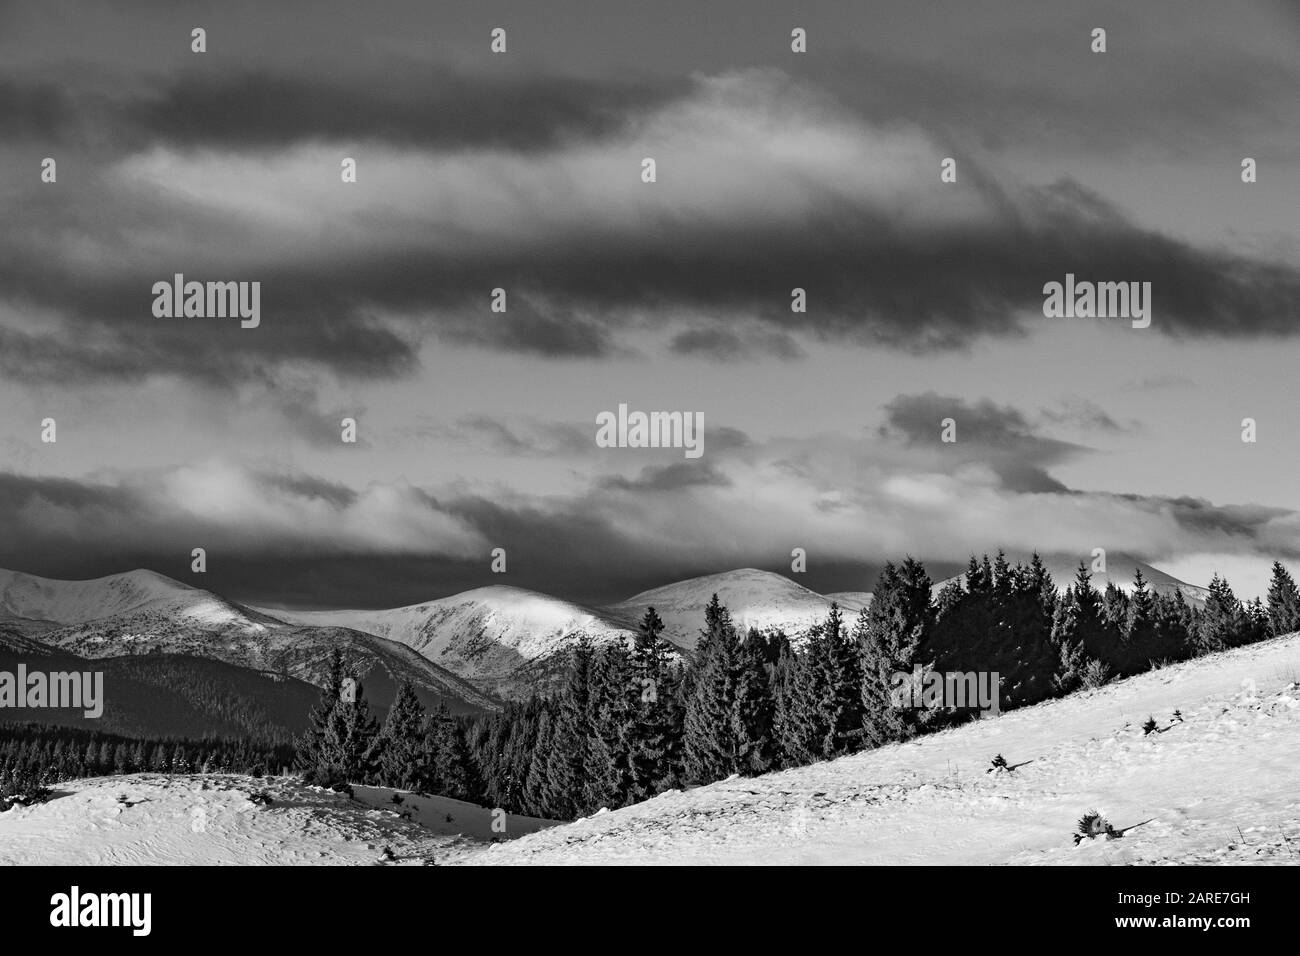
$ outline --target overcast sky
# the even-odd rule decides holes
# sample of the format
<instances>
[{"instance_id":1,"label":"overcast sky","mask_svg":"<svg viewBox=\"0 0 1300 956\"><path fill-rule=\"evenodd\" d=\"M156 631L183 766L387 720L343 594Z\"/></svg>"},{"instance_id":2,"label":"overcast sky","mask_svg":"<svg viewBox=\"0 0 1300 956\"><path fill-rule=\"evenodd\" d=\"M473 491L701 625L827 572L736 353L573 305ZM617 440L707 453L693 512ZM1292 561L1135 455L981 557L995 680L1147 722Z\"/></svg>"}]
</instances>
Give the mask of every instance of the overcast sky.
<instances>
[{"instance_id":1,"label":"overcast sky","mask_svg":"<svg viewBox=\"0 0 1300 956\"><path fill-rule=\"evenodd\" d=\"M1278 2L971 2L343 3L0 3L0 566L54 577L87 577L145 566L248 602L388 606L503 582L597 603L686 576L750 565L789 572L792 547L808 551L807 585L820 590L868 590L881 561L912 553L942 569L993 548L1088 554L1095 546L1136 554L1198 585L1220 570L1247 596L1259 592L1273 558L1300 565L1299 417L1294 386L1300 350L1300 7ZM1065 277L1152 282L1152 323L1042 317L1043 285ZM191 279L261 281L262 321L154 318L152 284L179 272ZM618 407L703 413L705 454L596 447L595 417ZM189 573L191 548L208 549L208 575ZM340 419L357 419L359 443L340 442ZM808 30L808 53L790 52L792 28ZM1258 161L1258 183L1241 183L1242 157ZM939 182L943 158L957 158L958 182ZM508 313L488 310L494 287L507 289ZM507 53L490 53L492 28L507 29ZM940 443L940 420L957 420L957 443ZM807 289L808 313L790 312L794 286ZM1092 28L1107 29L1107 53L1090 52ZM488 570L495 547L507 549L507 574ZM57 159L57 183L41 183L42 158ZM357 183L341 183L342 158L357 159ZM190 52L192 28L207 30L207 53ZM658 182L641 182L642 158L655 157ZM1258 442L1241 442L1244 417L1258 420ZM40 442L45 417L57 420L57 443Z\"/></svg>"}]
</instances>

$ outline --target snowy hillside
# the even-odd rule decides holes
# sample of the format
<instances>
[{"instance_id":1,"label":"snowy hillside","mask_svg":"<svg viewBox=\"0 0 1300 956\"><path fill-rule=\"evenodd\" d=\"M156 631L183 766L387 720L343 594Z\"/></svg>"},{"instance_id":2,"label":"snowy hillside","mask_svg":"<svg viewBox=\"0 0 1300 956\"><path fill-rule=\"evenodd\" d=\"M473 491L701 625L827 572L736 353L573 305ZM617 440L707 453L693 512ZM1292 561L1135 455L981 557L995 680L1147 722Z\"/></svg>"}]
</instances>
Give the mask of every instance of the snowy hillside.
<instances>
[{"instance_id":1,"label":"snowy hillside","mask_svg":"<svg viewBox=\"0 0 1300 956\"><path fill-rule=\"evenodd\" d=\"M1300 863L1300 634L1161 669L1099 689L840 760L750 779L736 778L563 825L507 815L504 835L492 830L492 811L445 798L403 795L397 804L387 789L358 787L355 799L277 778L258 780L244 776L143 774L60 783L51 802L0 813L0 864L424 864L967 864ZM1133 827L1120 839L1072 843L1071 834L1080 815L1097 808L1119 829ZM1016 768L1013 772L985 773L998 752ZM1145 736L1140 726L1153 715L1159 731Z\"/></svg>"},{"instance_id":2,"label":"snowy hillside","mask_svg":"<svg viewBox=\"0 0 1300 956\"><path fill-rule=\"evenodd\" d=\"M325 680L331 648L339 645L374 703L387 704L401 680L413 683L427 705L445 701L454 712L478 711L496 706L495 699L398 643L344 627L308 627L284 621L150 571L139 570L87 581L63 581L0 570L0 645L17 650L23 636L27 653L39 653L39 643L84 658L105 658L157 652L207 658L255 671L287 675L319 685Z\"/></svg>"},{"instance_id":3,"label":"snowy hillside","mask_svg":"<svg viewBox=\"0 0 1300 956\"><path fill-rule=\"evenodd\" d=\"M753 628L763 631L780 628L792 637L804 633L812 626L824 620L832 602L831 598L812 591L779 574L747 568L694 578L646 591L608 609L609 615L632 626L644 614L646 607L653 606L665 624L664 638L685 649L694 647L704 623L705 609L715 592L731 613L733 621L744 631ZM857 612L855 608L845 613L847 619Z\"/></svg>"},{"instance_id":4,"label":"snowy hillside","mask_svg":"<svg viewBox=\"0 0 1300 956\"><path fill-rule=\"evenodd\" d=\"M392 803L392 790L357 788L356 799L282 778L255 779L247 776L138 774L76 781L55 786L56 796L47 803L0 812L0 865L241 865L278 864L422 865L439 862L454 849L460 854L480 841L512 838L552 824L514 815L505 818L505 834L494 834L490 810L447 798L403 795L401 805Z\"/></svg>"},{"instance_id":5,"label":"snowy hillside","mask_svg":"<svg viewBox=\"0 0 1300 956\"><path fill-rule=\"evenodd\" d=\"M60 625L79 624L124 614L149 611L200 626L238 627L250 633L262 633L266 626L277 622L247 608L225 600L210 592L187 585L151 571L140 569L90 580L68 581L51 579L0 569L0 620L54 623Z\"/></svg>"},{"instance_id":6,"label":"snowy hillside","mask_svg":"<svg viewBox=\"0 0 1300 956\"><path fill-rule=\"evenodd\" d=\"M506 586L491 586L416 605L387 610L293 611L270 611L281 619L306 625L348 627L403 644L444 669L497 696L525 696L557 676L566 665L568 651L584 634L596 642L631 639L634 633L609 622L589 609L532 591Z\"/></svg>"},{"instance_id":7,"label":"snowy hillside","mask_svg":"<svg viewBox=\"0 0 1300 956\"><path fill-rule=\"evenodd\" d=\"M830 592L823 595L827 600L835 602L845 611L846 618L854 616L861 610L870 605L874 595L870 592L852 591L844 591L842 592Z\"/></svg>"},{"instance_id":8,"label":"snowy hillside","mask_svg":"<svg viewBox=\"0 0 1300 956\"><path fill-rule=\"evenodd\" d=\"M464 862L498 864L979 864L1299 863L1300 852L1300 635L1292 635L1141 675L1106 687L828 763L674 793L465 855ZM1081 814L1100 809L1117 829L1145 823L1117 840L1086 841L1076 847L1069 836ZM998 752L1018 768L1010 773L985 773ZM1145 736L1140 725L1154 715L1160 732Z\"/></svg>"}]
</instances>

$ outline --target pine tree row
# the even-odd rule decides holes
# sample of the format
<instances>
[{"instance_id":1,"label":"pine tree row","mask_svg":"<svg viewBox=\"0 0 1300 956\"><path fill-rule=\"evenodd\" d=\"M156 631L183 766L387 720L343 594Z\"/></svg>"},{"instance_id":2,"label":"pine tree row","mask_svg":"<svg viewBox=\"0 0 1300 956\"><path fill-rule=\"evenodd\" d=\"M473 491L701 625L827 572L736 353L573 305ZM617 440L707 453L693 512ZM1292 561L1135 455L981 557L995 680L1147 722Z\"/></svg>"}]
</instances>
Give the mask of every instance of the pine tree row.
<instances>
[{"instance_id":1,"label":"pine tree row","mask_svg":"<svg viewBox=\"0 0 1300 956\"><path fill-rule=\"evenodd\" d=\"M1061 594L1039 557L1012 567L1001 552L993 560L972 558L964 579L952 582L932 598L933 583L919 560L886 565L876 583L872 603L848 624L837 605L797 646L782 633L741 635L716 594L705 611L705 623L688 665L675 667L659 637L664 625L649 608L632 649L614 643L596 649L584 641L575 649L566 686L554 697L511 704L499 713L467 722L466 734L483 802L519 813L562 820L635 803L664 790L806 764L899 740L974 717L974 709L896 707L893 675L927 671L998 672L1000 709L1012 709L1176 661L1300 629L1300 593L1286 569L1275 563L1267 604L1237 600L1226 581L1216 576L1203 607L1195 607L1179 592L1155 594L1138 570L1132 590L1097 590L1085 565Z\"/></svg>"}]
</instances>

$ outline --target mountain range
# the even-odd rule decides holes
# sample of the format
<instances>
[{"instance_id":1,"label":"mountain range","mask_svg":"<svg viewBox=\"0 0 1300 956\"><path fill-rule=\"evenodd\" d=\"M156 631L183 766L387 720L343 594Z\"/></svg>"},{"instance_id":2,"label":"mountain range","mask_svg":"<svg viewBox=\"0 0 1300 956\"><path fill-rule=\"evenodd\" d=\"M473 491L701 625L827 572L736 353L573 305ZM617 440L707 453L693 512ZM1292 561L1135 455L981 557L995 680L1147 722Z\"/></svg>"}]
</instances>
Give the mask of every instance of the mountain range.
<instances>
[{"instance_id":1,"label":"mountain range","mask_svg":"<svg viewBox=\"0 0 1300 956\"><path fill-rule=\"evenodd\" d=\"M833 601L851 618L872 601L870 592L817 593L779 573L747 568L688 579L648 590L608 607L588 607L534 591L499 584L399 608L364 610L295 610L248 606L144 569L83 581L61 581L0 569L0 663L41 656L68 666L106 670L111 707L116 686L120 724L157 733L192 733L207 717L229 730L229 706L219 718L200 702L224 696L262 702L255 721L295 732L326 675L331 649L338 646L375 706L386 709L401 681L411 682L427 708L445 704L453 713L476 713L554 686L562 675L568 650L580 640L631 642L646 608L653 606L666 625L662 637L685 657L696 645L709 599L716 593L742 629L781 630L796 639L825 618ZM1131 587L1132 568L1140 568L1155 592L1179 591L1196 603L1206 592L1127 556L1110 556L1109 573L1094 575L1094 584ZM1044 559L1060 588L1071 582L1077 560L1062 557ZM207 690L164 707L158 694L201 685ZM293 702L292 709L262 706L278 695ZM150 713L161 710L171 716L151 722Z\"/></svg>"}]
</instances>

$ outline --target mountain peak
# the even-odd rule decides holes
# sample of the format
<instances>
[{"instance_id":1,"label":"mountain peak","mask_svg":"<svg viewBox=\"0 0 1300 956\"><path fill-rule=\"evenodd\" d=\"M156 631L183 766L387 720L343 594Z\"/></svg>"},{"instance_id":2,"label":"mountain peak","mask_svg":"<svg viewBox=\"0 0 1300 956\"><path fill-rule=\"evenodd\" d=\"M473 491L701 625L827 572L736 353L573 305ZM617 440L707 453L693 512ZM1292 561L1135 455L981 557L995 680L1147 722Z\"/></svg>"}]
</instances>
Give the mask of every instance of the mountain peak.
<instances>
[{"instance_id":1,"label":"mountain peak","mask_svg":"<svg viewBox=\"0 0 1300 956\"><path fill-rule=\"evenodd\" d=\"M780 629L792 636L803 633L827 617L832 601L779 573L753 568L743 568L693 578L645 591L608 609L609 615L631 627L652 605L665 623L664 638L685 649L694 647L704 620L704 610L715 593L730 612L733 620L742 631L752 628L762 631Z\"/></svg>"}]
</instances>

